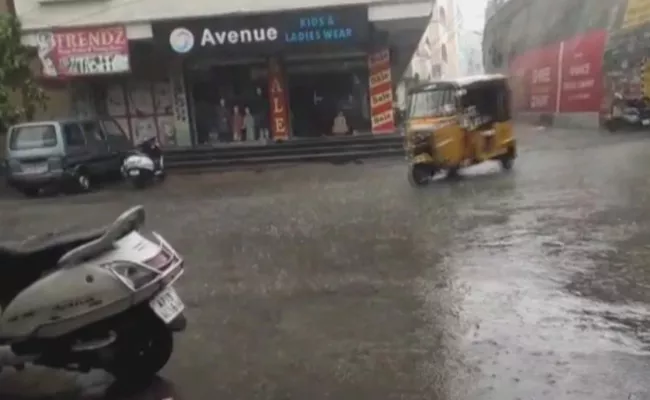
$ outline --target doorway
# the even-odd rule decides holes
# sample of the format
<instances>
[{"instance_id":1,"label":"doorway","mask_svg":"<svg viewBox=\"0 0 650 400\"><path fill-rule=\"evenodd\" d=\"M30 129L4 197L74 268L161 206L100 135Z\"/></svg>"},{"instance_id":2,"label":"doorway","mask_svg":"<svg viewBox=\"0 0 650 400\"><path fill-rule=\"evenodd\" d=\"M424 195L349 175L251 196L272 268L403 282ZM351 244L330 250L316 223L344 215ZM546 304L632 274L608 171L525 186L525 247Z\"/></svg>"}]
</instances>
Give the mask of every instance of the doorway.
<instances>
[{"instance_id":1,"label":"doorway","mask_svg":"<svg viewBox=\"0 0 650 400\"><path fill-rule=\"evenodd\" d=\"M288 83L293 135L298 138L312 138L332 135L332 131L334 119L340 111L345 115L350 134L357 131L364 131L370 128L368 97L367 72L361 68L350 71L309 71L305 70L293 71L289 67L288 74Z\"/></svg>"}]
</instances>

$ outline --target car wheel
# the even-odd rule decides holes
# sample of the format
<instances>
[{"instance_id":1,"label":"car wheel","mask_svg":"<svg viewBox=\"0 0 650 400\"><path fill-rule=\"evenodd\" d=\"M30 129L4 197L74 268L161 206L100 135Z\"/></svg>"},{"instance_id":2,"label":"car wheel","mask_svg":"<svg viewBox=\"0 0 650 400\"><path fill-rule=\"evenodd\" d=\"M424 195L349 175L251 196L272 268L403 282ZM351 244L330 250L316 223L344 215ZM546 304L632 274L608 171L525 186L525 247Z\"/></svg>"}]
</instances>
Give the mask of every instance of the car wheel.
<instances>
[{"instance_id":1,"label":"car wheel","mask_svg":"<svg viewBox=\"0 0 650 400\"><path fill-rule=\"evenodd\" d=\"M76 180L77 185L80 192L86 192L90 191L91 187L91 182L90 177L85 171L81 171L77 173Z\"/></svg>"}]
</instances>

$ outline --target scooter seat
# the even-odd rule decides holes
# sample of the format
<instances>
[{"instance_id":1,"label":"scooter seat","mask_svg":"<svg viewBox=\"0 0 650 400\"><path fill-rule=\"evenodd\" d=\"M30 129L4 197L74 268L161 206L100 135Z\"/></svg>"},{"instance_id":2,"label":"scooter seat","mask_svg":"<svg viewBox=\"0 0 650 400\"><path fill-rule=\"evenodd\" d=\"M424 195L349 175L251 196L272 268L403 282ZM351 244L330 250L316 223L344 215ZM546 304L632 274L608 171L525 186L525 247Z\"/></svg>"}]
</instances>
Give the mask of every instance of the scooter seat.
<instances>
[{"instance_id":1,"label":"scooter seat","mask_svg":"<svg viewBox=\"0 0 650 400\"><path fill-rule=\"evenodd\" d=\"M81 245L101 237L106 229L97 229L90 231L54 232L36 236L19 243L8 243L0 244L0 308L4 308L18 293L45 274L55 269L60 258L69 251Z\"/></svg>"}]
</instances>

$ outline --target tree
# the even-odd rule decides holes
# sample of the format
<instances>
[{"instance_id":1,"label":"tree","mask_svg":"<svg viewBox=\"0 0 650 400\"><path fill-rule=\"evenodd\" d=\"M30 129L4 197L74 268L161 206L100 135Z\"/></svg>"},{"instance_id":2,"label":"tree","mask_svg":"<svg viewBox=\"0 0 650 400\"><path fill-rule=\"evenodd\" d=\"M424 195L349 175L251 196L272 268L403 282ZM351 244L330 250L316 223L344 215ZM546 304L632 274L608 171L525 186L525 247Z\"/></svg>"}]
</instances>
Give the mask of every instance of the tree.
<instances>
[{"instance_id":1,"label":"tree","mask_svg":"<svg viewBox=\"0 0 650 400\"><path fill-rule=\"evenodd\" d=\"M31 119L37 107L43 107L46 98L42 89L35 80L31 64L35 57L34 50L21 44L21 23L15 15L7 13L0 15L0 125L4 125L2 128L19 121Z\"/></svg>"}]
</instances>

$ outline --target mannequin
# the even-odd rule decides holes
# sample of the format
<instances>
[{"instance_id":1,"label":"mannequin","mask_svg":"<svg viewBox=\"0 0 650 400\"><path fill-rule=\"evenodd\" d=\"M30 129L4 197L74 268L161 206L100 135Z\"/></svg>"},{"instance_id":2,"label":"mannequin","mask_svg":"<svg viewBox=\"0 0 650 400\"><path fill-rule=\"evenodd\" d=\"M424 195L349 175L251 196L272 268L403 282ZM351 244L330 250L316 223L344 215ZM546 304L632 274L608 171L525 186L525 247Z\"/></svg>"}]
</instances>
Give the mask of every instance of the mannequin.
<instances>
[{"instance_id":1,"label":"mannequin","mask_svg":"<svg viewBox=\"0 0 650 400\"><path fill-rule=\"evenodd\" d=\"M255 103L253 108L254 116L256 121L255 125L257 129L257 139L263 141L267 141L269 138L269 107L268 105L269 101L264 96L261 88L257 86L256 90Z\"/></svg>"},{"instance_id":2,"label":"mannequin","mask_svg":"<svg viewBox=\"0 0 650 400\"><path fill-rule=\"evenodd\" d=\"M254 116L252 115L249 107L245 107L243 119L243 129L245 132L245 141L255 141L255 133L256 129Z\"/></svg>"},{"instance_id":3,"label":"mannequin","mask_svg":"<svg viewBox=\"0 0 650 400\"><path fill-rule=\"evenodd\" d=\"M231 120L232 122L232 129L233 141L238 142L242 141L242 132L244 128L243 123L243 117L240 112L239 108L236 104L233 108Z\"/></svg>"},{"instance_id":4,"label":"mannequin","mask_svg":"<svg viewBox=\"0 0 650 400\"><path fill-rule=\"evenodd\" d=\"M223 142L227 142L231 140L231 136L232 132L231 127L231 115L226 105L225 99L221 98L217 107L216 114L216 131L218 135L218 141Z\"/></svg>"}]
</instances>

